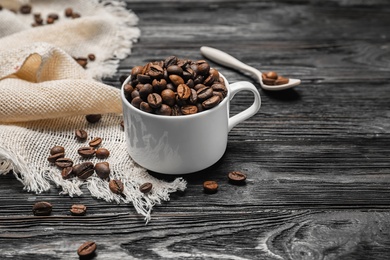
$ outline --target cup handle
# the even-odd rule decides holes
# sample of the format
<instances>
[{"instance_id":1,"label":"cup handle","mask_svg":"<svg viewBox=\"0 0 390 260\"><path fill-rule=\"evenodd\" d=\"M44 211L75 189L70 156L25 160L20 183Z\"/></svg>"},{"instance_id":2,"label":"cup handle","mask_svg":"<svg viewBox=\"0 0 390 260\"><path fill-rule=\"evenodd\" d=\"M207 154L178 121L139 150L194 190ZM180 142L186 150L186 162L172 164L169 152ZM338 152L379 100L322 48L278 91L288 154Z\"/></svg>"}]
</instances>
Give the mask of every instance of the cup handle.
<instances>
[{"instance_id":1,"label":"cup handle","mask_svg":"<svg viewBox=\"0 0 390 260\"><path fill-rule=\"evenodd\" d=\"M255 86L251 83L246 81L239 81L241 82L237 82L230 85L230 100L232 100L235 95L236 94L241 91L246 90L251 91L254 95L254 101L252 105L248 108L241 112L229 118L228 125L228 131L230 132L231 129L239 123L251 117L256 114L259 110L261 106L261 98L259 93Z\"/></svg>"}]
</instances>

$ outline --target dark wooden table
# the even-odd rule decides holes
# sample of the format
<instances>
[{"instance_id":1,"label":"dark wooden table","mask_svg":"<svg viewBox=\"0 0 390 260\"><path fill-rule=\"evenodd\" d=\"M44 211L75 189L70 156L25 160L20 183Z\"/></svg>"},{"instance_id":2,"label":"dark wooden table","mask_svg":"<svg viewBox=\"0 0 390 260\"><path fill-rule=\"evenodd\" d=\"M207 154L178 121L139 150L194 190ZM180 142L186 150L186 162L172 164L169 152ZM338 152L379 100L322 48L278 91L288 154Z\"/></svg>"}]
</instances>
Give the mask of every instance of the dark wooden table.
<instances>
[{"instance_id":1,"label":"dark wooden table","mask_svg":"<svg viewBox=\"0 0 390 260\"><path fill-rule=\"evenodd\" d=\"M292 1L247 1L243 0L159 1L129 0L127 4L140 18L139 25L142 35L129 58L123 61L116 75L104 82L119 87L118 76L128 73L133 66L174 55L182 58L203 59L198 49L203 45L219 48L249 64L265 71L274 70L286 76L302 79L302 84L294 89L280 92L266 92L250 77L211 62L212 66L218 69L232 82L243 80L252 81L259 89L263 103L260 113L231 130L226 152L222 159L212 167L199 173L183 176L189 182L185 193L173 194L170 201L154 207L151 223L147 225L131 206L111 204L91 198L88 194L78 198L61 197L54 187L51 192L37 195L23 191L22 186L11 174L0 177L0 259L78 259L76 251L81 242L94 239L98 245L97 259L362 259L390 259L390 3L384 0L362 1ZM32 203L38 199L50 201L56 205L56 213L49 217L34 217L31 213ZM231 103L232 114L241 111L252 102L252 96L241 92ZM244 171L249 177L245 186L235 186L228 183L227 173L234 170ZM72 203L88 204L89 214L84 217L71 217L67 211ZM202 184L206 180L215 180L221 185L217 194L203 194ZM159 178L172 179L172 177L155 174Z\"/></svg>"}]
</instances>

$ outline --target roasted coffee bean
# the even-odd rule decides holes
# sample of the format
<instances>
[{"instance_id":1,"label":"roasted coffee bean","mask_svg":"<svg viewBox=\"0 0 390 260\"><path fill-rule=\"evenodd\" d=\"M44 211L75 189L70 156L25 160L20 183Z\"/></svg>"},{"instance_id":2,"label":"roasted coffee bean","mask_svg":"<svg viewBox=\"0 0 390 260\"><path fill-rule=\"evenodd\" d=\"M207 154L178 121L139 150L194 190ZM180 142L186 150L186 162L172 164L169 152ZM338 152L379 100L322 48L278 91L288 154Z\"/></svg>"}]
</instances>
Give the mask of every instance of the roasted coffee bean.
<instances>
[{"instance_id":1,"label":"roasted coffee bean","mask_svg":"<svg viewBox=\"0 0 390 260\"><path fill-rule=\"evenodd\" d=\"M51 148L50 151L50 155L52 155L60 153L65 153L65 148L61 146L55 146Z\"/></svg>"},{"instance_id":2,"label":"roasted coffee bean","mask_svg":"<svg viewBox=\"0 0 390 260\"><path fill-rule=\"evenodd\" d=\"M213 181L205 181L203 184L204 192L207 193L216 193L218 190L218 186L217 182Z\"/></svg>"},{"instance_id":3,"label":"roasted coffee bean","mask_svg":"<svg viewBox=\"0 0 390 260\"><path fill-rule=\"evenodd\" d=\"M152 66L151 64L148 74L151 78L155 78L159 79L163 77L164 70L163 69L163 68L158 65L153 64Z\"/></svg>"},{"instance_id":4,"label":"roasted coffee bean","mask_svg":"<svg viewBox=\"0 0 390 260\"><path fill-rule=\"evenodd\" d=\"M196 84L194 87L195 90L197 91L201 89L207 87L203 84L199 83L200 84Z\"/></svg>"},{"instance_id":5,"label":"roasted coffee bean","mask_svg":"<svg viewBox=\"0 0 390 260\"><path fill-rule=\"evenodd\" d=\"M225 85L221 83L217 82L218 83L214 83L211 87L213 90L213 92L219 92L224 96L222 97L226 97L227 93L227 89Z\"/></svg>"},{"instance_id":6,"label":"roasted coffee bean","mask_svg":"<svg viewBox=\"0 0 390 260\"><path fill-rule=\"evenodd\" d=\"M96 152L94 148L92 147L82 147L78 149L78 154L84 158L89 158L95 155Z\"/></svg>"},{"instance_id":7,"label":"roasted coffee bean","mask_svg":"<svg viewBox=\"0 0 390 260\"><path fill-rule=\"evenodd\" d=\"M166 105L173 106L175 103L175 98L176 96L173 90L169 89L166 89L161 92L161 95L163 103L168 104Z\"/></svg>"},{"instance_id":8,"label":"roasted coffee bean","mask_svg":"<svg viewBox=\"0 0 390 260\"><path fill-rule=\"evenodd\" d=\"M178 85L183 84L185 83L182 77L181 77L177 75L173 74L174 75L169 75L169 78L172 83L175 87L180 86Z\"/></svg>"},{"instance_id":9,"label":"roasted coffee bean","mask_svg":"<svg viewBox=\"0 0 390 260\"><path fill-rule=\"evenodd\" d=\"M48 17L54 19L54 20L58 20L59 18L58 14L54 13L50 13L49 15L48 13Z\"/></svg>"},{"instance_id":10,"label":"roasted coffee bean","mask_svg":"<svg viewBox=\"0 0 390 260\"><path fill-rule=\"evenodd\" d=\"M164 67L166 68L172 65L176 65L178 60L176 56L169 56L171 57L167 57L164 61Z\"/></svg>"},{"instance_id":11,"label":"roasted coffee bean","mask_svg":"<svg viewBox=\"0 0 390 260\"><path fill-rule=\"evenodd\" d=\"M143 70L143 66L136 66L132 68L131 73L132 78L136 78L137 76L137 75L141 74Z\"/></svg>"},{"instance_id":12,"label":"roasted coffee bean","mask_svg":"<svg viewBox=\"0 0 390 260\"><path fill-rule=\"evenodd\" d=\"M73 205L72 205L70 210L71 214L71 215L78 216L82 216L86 214L87 208L85 205L79 204L75 204Z\"/></svg>"},{"instance_id":13,"label":"roasted coffee bean","mask_svg":"<svg viewBox=\"0 0 390 260\"><path fill-rule=\"evenodd\" d=\"M264 84L269 85L274 85L275 83L275 79L271 79L266 77L265 74L262 74L262 80Z\"/></svg>"},{"instance_id":14,"label":"roasted coffee bean","mask_svg":"<svg viewBox=\"0 0 390 260\"><path fill-rule=\"evenodd\" d=\"M150 62L148 63L144 66L143 65L142 75L147 75L150 69L150 66L154 64ZM150 76L149 77L150 79Z\"/></svg>"},{"instance_id":15,"label":"roasted coffee bean","mask_svg":"<svg viewBox=\"0 0 390 260\"><path fill-rule=\"evenodd\" d=\"M214 79L214 81L218 81L220 77L219 76L219 71L216 69L211 68L209 71L209 73Z\"/></svg>"},{"instance_id":16,"label":"roasted coffee bean","mask_svg":"<svg viewBox=\"0 0 390 260\"><path fill-rule=\"evenodd\" d=\"M40 17L35 17L34 20L37 25L42 25L43 23L43 19Z\"/></svg>"},{"instance_id":17,"label":"roasted coffee bean","mask_svg":"<svg viewBox=\"0 0 390 260\"><path fill-rule=\"evenodd\" d=\"M153 112L153 108L146 102L142 101L140 105L140 110L148 113L152 113Z\"/></svg>"},{"instance_id":18,"label":"roasted coffee bean","mask_svg":"<svg viewBox=\"0 0 390 260\"><path fill-rule=\"evenodd\" d=\"M176 65L172 65L168 67L167 66L167 71L169 74L182 75L183 73L183 69L180 67Z\"/></svg>"},{"instance_id":19,"label":"roasted coffee bean","mask_svg":"<svg viewBox=\"0 0 390 260\"><path fill-rule=\"evenodd\" d=\"M65 16L67 17L71 17L73 13L73 9L71 8L66 8L64 14L65 12Z\"/></svg>"},{"instance_id":20,"label":"roasted coffee bean","mask_svg":"<svg viewBox=\"0 0 390 260\"><path fill-rule=\"evenodd\" d=\"M267 78L276 80L278 78L278 74L276 72L272 71L268 72L267 71L266 76Z\"/></svg>"},{"instance_id":21,"label":"roasted coffee bean","mask_svg":"<svg viewBox=\"0 0 390 260\"><path fill-rule=\"evenodd\" d=\"M194 114L198 112L197 106L193 105L186 105L181 107L181 111L183 115L187 115Z\"/></svg>"},{"instance_id":22,"label":"roasted coffee bean","mask_svg":"<svg viewBox=\"0 0 390 260\"><path fill-rule=\"evenodd\" d=\"M171 107L165 104L163 104L156 110L156 114L160 115L164 115L169 116L172 114L172 110Z\"/></svg>"},{"instance_id":23,"label":"roasted coffee bean","mask_svg":"<svg viewBox=\"0 0 390 260\"><path fill-rule=\"evenodd\" d=\"M181 109L178 105L174 105L172 108L172 114L173 116L177 116L182 115Z\"/></svg>"},{"instance_id":24,"label":"roasted coffee bean","mask_svg":"<svg viewBox=\"0 0 390 260\"><path fill-rule=\"evenodd\" d=\"M47 17L46 22L48 24L53 24L55 21L56 20L50 17ZM76 61L83 67L84 67L88 64L84 63L79 62L79 59L81 62L81 58L78 58Z\"/></svg>"},{"instance_id":25,"label":"roasted coffee bean","mask_svg":"<svg viewBox=\"0 0 390 260\"><path fill-rule=\"evenodd\" d=\"M138 74L137 76L137 80L141 83L143 84L148 83L152 82L151 81L151 77L148 75L142 74Z\"/></svg>"},{"instance_id":26,"label":"roasted coffee bean","mask_svg":"<svg viewBox=\"0 0 390 260\"><path fill-rule=\"evenodd\" d=\"M102 138L98 137L93 138L89 143L89 146L94 147L95 147L99 146L102 142Z\"/></svg>"},{"instance_id":27,"label":"roasted coffee bean","mask_svg":"<svg viewBox=\"0 0 390 260\"><path fill-rule=\"evenodd\" d=\"M228 175L229 182L233 184L244 184L247 177L245 174L239 171L231 171L233 172L229 172Z\"/></svg>"},{"instance_id":28,"label":"roasted coffee bean","mask_svg":"<svg viewBox=\"0 0 390 260\"><path fill-rule=\"evenodd\" d=\"M138 87L142 87L143 85L143 84L140 86L140 84L137 84L136 88L131 92L131 98L134 99L137 97L140 97L139 90L139 88Z\"/></svg>"},{"instance_id":29,"label":"roasted coffee bean","mask_svg":"<svg viewBox=\"0 0 390 260\"><path fill-rule=\"evenodd\" d=\"M198 65L198 69L197 73L201 75L206 75L208 74L210 69L210 65L204 60L200 60L195 63Z\"/></svg>"},{"instance_id":30,"label":"roasted coffee bean","mask_svg":"<svg viewBox=\"0 0 390 260\"><path fill-rule=\"evenodd\" d=\"M97 152L95 153L97 158L102 159L103 159L107 158L110 154L109 150L105 148L99 148L95 151Z\"/></svg>"},{"instance_id":31,"label":"roasted coffee bean","mask_svg":"<svg viewBox=\"0 0 390 260\"><path fill-rule=\"evenodd\" d=\"M51 213L53 208L51 203L43 201L39 202L38 202L33 205L33 209L32 210L34 215L37 216L49 216Z\"/></svg>"},{"instance_id":32,"label":"roasted coffee bean","mask_svg":"<svg viewBox=\"0 0 390 260\"><path fill-rule=\"evenodd\" d=\"M145 194L145 193L149 193L151 190L153 186L152 183L147 182L147 183L142 184L139 188L140 191Z\"/></svg>"},{"instance_id":33,"label":"roasted coffee bean","mask_svg":"<svg viewBox=\"0 0 390 260\"><path fill-rule=\"evenodd\" d=\"M147 101L150 106L150 107L155 108L159 108L162 104L162 98L159 94L155 93L152 93L148 95L147 100Z\"/></svg>"},{"instance_id":34,"label":"roasted coffee bean","mask_svg":"<svg viewBox=\"0 0 390 260\"><path fill-rule=\"evenodd\" d=\"M99 162L95 164L95 171L98 176L102 179L106 179L105 180L109 179L110 169L108 162Z\"/></svg>"},{"instance_id":35,"label":"roasted coffee bean","mask_svg":"<svg viewBox=\"0 0 390 260\"><path fill-rule=\"evenodd\" d=\"M70 179L70 178L74 177L73 167L70 166L70 167L63 168L61 172L61 174L62 178L66 180L66 179Z\"/></svg>"},{"instance_id":36,"label":"roasted coffee bean","mask_svg":"<svg viewBox=\"0 0 390 260\"><path fill-rule=\"evenodd\" d=\"M141 98L143 101L147 101L147 98L149 94L153 93L153 86L151 84L147 83L148 84L144 84L139 91L139 94Z\"/></svg>"},{"instance_id":37,"label":"roasted coffee bean","mask_svg":"<svg viewBox=\"0 0 390 260\"><path fill-rule=\"evenodd\" d=\"M218 95L214 95L212 96L206 100L202 102L202 105L204 109L208 109L212 108L216 106L220 103L221 100L219 96Z\"/></svg>"},{"instance_id":38,"label":"roasted coffee bean","mask_svg":"<svg viewBox=\"0 0 390 260\"><path fill-rule=\"evenodd\" d=\"M203 101L213 96L213 91L211 87L203 87L205 88L200 88L202 89L197 90L197 96L200 101Z\"/></svg>"},{"instance_id":39,"label":"roasted coffee bean","mask_svg":"<svg viewBox=\"0 0 390 260\"><path fill-rule=\"evenodd\" d=\"M155 92L160 92L166 88L167 86L167 81L164 79L155 79L152 81L152 85Z\"/></svg>"},{"instance_id":40,"label":"roasted coffee bean","mask_svg":"<svg viewBox=\"0 0 390 260\"><path fill-rule=\"evenodd\" d=\"M73 171L76 176L81 179L84 180L90 177L94 172L94 166L92 162L84 162L73 166Z\"/></svg>"},{"instance_id":41,"label":"roasted coffee bean","mask_svg":"<svg viewBox=\"0 0 390 260\"><path fill-rule=\"evenodd\" d=\"M100 121L102 117L102 115L100 114L88 114L90 115L86 115L86 117L85 117L88 122L91 123L96 123Z\"/></svg>"},{"instance_id":42,"label":"roasted coffee bean","mask_svg":"<svg viewBox=\"0 0 390 260\"><path fill-rule=\"evenodd\" d=\"M143 102L143 100L138 96L139 97L134 97L131 102L131 104L135 107L139 109L140 107L141 102ZM137 91L133 91L133 93L135 92Z\"/></svg>"},{"instance_id":43,"label":"roasted coffee bean","mask_svg":"<svg viewBox=\"0 0 390 260\"><path fill-rule=\"evenodd\" d=\"M114 179L109 182L109 188L113 193L118 194L122 194L123 190L124 190L124 186L121 180Z\"/></svg>"},{"instance_id":44,"label":"roasted coffee bean","mask_svg":"<svg viewBox=\"0 0 390 260\"><path fill-rule=\"evenodd\" d=\"M91 61L95 61L96 57L94 54L88 54L88 59Z\"/></svg>"},{"instance_id":45,"label":"roasted coffee bean","mask_svg":"<svg viewBox=\"0 0 390 260\"><path fill-rule=\"evenodd\" d=\"M75 134L76 138L80 141L85 141L87 139L88 135L88 134L85 130L81 129L77 129L75 132Z\"/></svg>"},{"instance_id":46,"label":"roasted coffee bean","mask_svg":"<svg viewBox=\"0 0 390 260\"><path fill-rule=\"evenodd\" d=\"M197 97L197 93L195 89L191 88L191 90L190 88L191 92L190 96L188 100L189 103L193 105L196 105L198 99Z\"/></svg>"},{"instance_id":47,"label":"roasted coffee bean","mask_svg":"<svg viewBox=\"0 0 390 260\"><path fill-rule=\"evenodd\" d=\"M194 83L195 85L200 84L204 82L204 76L201 75L197 75L194 79Z\"/></svg>"},{"instance_id":48,"label":"roasted coffee bean","mask_svg":"<svg viewBox=\"0 0 390 260\"><path fill-rule=\"evenodd\" d=\"M131 84L127 83L129 84L125 84L123 88L125 95L129 96L133 92L134 88Z\"/></svg>"},{"instance_id":49,"label":"roasted coffee bean","mask_svg":"<svg viewBox=\"0 0 390 260\"><path fill-rule=\"evenodd\" d=\"M193 87L194 89L194 85L195 85L193 80L192 79L188 79L186 83L185 84L192 89Z\"/></svg>"},{"instance_id":50,"label":"roasted coffee bean","mask_svg":"<svg viewBox=\"0 0 390 260\"><path fill-rule=\"evenodd\" d=\"M62 158L66 157L65 156L65 153L59 153L51 155L47 158L49 162L55 163L57 159Z\"/></svg>"},{"instance_id":51,"label":"roasted coffee bean","mask_svg":"<svg viewBox=\"0 0 390 260\"><path fill-rule=\"evenodd\" d=\"M276 85L280 85L287 84L289 81L289 79L284 77L278 76L278 78L276 79L274 84Z\"/></svg>"},{"instance_id":52,"label":"roasted coffee bean","mask_svg":"<svg viewBox=\"0 0 390 260\"><path fill-rule=\"evenodd\" d=\"M209 75L209 76L205 78L204 83L206 86L211 86L214 82L215 81L213 76L211 75Z\"/></svg>"},{"instance_id":53,"label":"roasted coffee bean","mask_svg":"<svg viewBox=\"0 0 390 260\"><path fill-rule=\"evenodd\" d=\"M21 12L19 13L26 14L30 14L32 9L32 6L28 4L24 5L22 5L19 10Z\"/></svg>"},{"instance_id":54,"label":"roasted coffee bean","mask_svg":"<svg viewBox=\"0 0 390 260\"><path fill-rule=\"evenodd\" d=\"M88 241L84 243L78 248L77 253L79 256L83 258L88 257L92 257L94 255L97 248L97 246L95 242L91 241Z\"/></svg>"},{"instance_id":55,"label":"roasted coffee bean","mask_svg":"<svg viewBox=\"0 0 390 260\"><path fill-rule=\"evenodd\" d=\"M191 89L185 84L181 84L177 86L177 97L182 100L186 100L190 97L191 93Z\"/></svg>"},{"instance_id":56,"label":"roasted coffee bean","mask_svg":"<svg viewBox=\"0 0 390 260\"><path fill-rule=\"evenodd\" d=\"M72 167L73 165L73 161L69 158L59 158L55 161L55 165L56 165L61 168Z\"/></svg>"}]
</instances>

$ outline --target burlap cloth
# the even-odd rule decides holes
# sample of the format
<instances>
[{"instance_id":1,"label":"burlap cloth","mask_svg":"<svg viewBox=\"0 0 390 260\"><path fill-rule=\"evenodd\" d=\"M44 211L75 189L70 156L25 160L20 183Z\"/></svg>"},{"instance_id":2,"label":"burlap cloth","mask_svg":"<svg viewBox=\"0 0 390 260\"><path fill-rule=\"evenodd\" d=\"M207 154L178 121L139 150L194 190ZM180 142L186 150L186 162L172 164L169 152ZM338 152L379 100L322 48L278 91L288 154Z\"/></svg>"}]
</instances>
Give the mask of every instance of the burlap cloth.
<instances>
[{"instance_id":1,"label":"burlap cloth","mask_svg":"<svg viewBox=\"0 0 390 260\"><path fill-rule=\"evenodd\" d=\"M147 171L133 162L126 149L124 133L120 125L122 110L119 89L106 85L99 81L103 77L114 75L116 71L119 61L129 55L133 43L138 39L140 32L136 26L138 19L134 13L124 8L124 3L117 1L79 0L34 0L28 1L0 0L0 4L4 8L0 12L0 174L13 173L29 192L41 193L50 189L52 183L60 189L60 195L79 196L83 194L81 186L85 185L92 196L111 202L133 204L137 212L143 215L146 221L150 220L153 206L169 199L169 194L178 190L184 190L187 183L181 178L177 178L171 183L159 180L149 175ZM95 137L101 137L103 141L102 146L108 149L111 153L108 159L87 159L93 162L108 161L111 169L110 179L121 179L124 184L124 196L116 195L109 190L108 182L94 175L85 181L75 178L64 180L61 175L61 170L47 160L51 146L60 145L66 148L66 157L71 158L75 164L85 161L77 153L78 148L88 145L88 141ZM60 17L55 23L37 27L32 27L34 13L40 13L43 20L51 13L57 13ZM97 60L89 62L85 70L72 57L85 57L91 53L95 54ZM14 13L7 9L18 10L21 4L30 3L33 8L31 14ZM77 141L75 137L75 129L85 129L88 133L88 139L84 142ZM100 122L94 124L88 123L85 118L85 114L104 114ZM146 182L150 182L154 185L150 193L144 194L139 191L139 186ZM69 6L82 17L75 19L65 17L64 11Z\"/></svg>"}]
</instances>

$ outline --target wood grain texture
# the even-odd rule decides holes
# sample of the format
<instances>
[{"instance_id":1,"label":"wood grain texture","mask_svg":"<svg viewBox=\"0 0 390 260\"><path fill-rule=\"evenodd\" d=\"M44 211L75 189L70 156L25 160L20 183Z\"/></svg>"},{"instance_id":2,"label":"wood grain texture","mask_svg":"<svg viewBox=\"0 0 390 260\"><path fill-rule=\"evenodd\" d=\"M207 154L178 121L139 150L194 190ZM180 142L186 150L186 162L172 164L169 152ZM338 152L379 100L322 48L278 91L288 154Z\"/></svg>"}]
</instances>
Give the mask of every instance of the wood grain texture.
<instances>
[{"instance_id":1,"label":"wood grain texture","mask_svg":"<svg viewBox=\"0 0 390 260\"><path fill-rule=\"evenodd\" d=\"M273 70L286 76L302 79L303 84L294 89L280 92L266 92L248 76L210 62L232 82L249 81L258 87L262 97L262 108L258 114L237 126L230 132L227 150L219 162L204 171L183 176L189 182L186 192L173 194L171 200L155 207L151 221L147 226L131 206L111 204L91 198L88 193L81 197L71 198L59 196L56 188L45 194L33 194L23 191L22 186L12 175L0 176L0 259L77 259L76 249L85 240L95 240L98 245L97 259L377 259L390 259L390 90L390 14L390 5L386 0L364 1L321 1L293 0L271 1L204 0L200 1L146 0L127 0L127 7L137 13L142 36L132 50L131 56L122 61L116 75L103 81L119 88L119 75L128 74L133 66L175 55L182 58L203 59L198 49L204 45L222 49L248 64L264 71ZM55 205L51 217L34 217L31 213L33 202L45 199ZM231 102L231 114L244 110L252 101L252 96L240 92ZM227 172L239 169L249 175L245 186L235 186L228 183ZM88 206L87 217L71 217L68 209L75 203L82 203ZM206 180L216 180L220 185L218 193L210 195L202 193L202 183ZM170 180L174 177L151 173L159 178Z\"/></svg>"}]
</instances>

